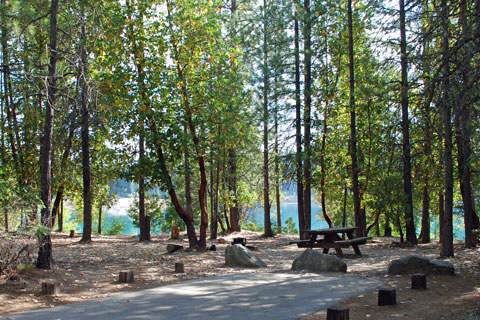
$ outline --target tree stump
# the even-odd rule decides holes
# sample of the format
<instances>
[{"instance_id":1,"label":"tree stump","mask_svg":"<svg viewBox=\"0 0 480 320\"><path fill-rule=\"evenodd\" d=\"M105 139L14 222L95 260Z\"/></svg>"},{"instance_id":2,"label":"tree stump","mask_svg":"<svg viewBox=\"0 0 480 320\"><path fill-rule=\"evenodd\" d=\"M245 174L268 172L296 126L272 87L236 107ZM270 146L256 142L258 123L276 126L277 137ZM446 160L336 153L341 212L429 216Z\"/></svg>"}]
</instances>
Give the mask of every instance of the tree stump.
<instances>
[{"instance_id":1,"label":"tree stump","mask_svg":"<svg viewBox=\"0 0 480 320\"><path fill-rule=\"evenodd\" d=\"M396 290L392 288L382 288L384 289L379 289L378 294L378 306L393 305L397 304L396 303Z\"/></svg>"},{"instance_id":2,"label":"tree stump","mask_svg":"<svg viewBox=\"0 0 480 320\"><path fill-rule=\"evenodd\" d=\"M70 230L69 238L74 238L75 230Z\"/></svg>"},{"instance_id":3,"label":"tree stump","mask_svg":"<svg viewBox=\"0 0 480 320\"><path fill-rule=\"evenodd\" d=\"M411 283L411 288L414 289L418 289L423 290L427 289L427 287L426 274L420 273L415 273L417 274L412 274Z\"/></svg>"},{"instance_id":4,"label":"tree stump","mask_svg":"<svg viewBox=\"0 0 480 320\"><path fill-rule=\"evenodd\" d=\"M119 273L119 282L124 283L129 283L134 282L134 272L132 271L123 271Z\"/></svg>"},{"instance_id":5,"label":"tree stump","mask_svg":"<svg viewBox=\"0 0 480 320\"><path fill-rule=\"evenodd\" d=\"M184 264L182 263L175 263L175 271L173 272L178 273L184 273Z\"/></svg>"},{"instance_id":6,"label":"tree stump","mask_svg":"<svg viewBox=\"0 0 480 320\"><path fill-rule=\"evenodd\" d=\"M177 226L173 225L172 227L171 225L171 235L170 239L179 239L180 235L180 228Z\"/></svg>"},{"instance_id":7,"label":"tree stump","mask_svg":"<svg viewBox=\"0 0 480 320\"><path fill-rule=\"evenodd\" d=\"M327 309L327 320L349 320L349 309L345 307L338 306L334 306Z\"/></svg>"},{"instance_id":8,"label":"tree stump","mask_svg":"<svg viewBox=\"0 0 480 320\"><path fill-rule=\"evenodd\" d=\"M216 251L216 245L212 245L207 249L211 251Z\"/></svg>"},{"instance_id":9,"label":"tree stump","mask_svg":"<svg viewBox=\"0 0 480 320\"><path fill-rule=\"evenodd\" d=\"M168 253L172 253L178 251L183 250L183 246L174 244L168 244L166 248L166 249Z\"/></svg>"},{"instance_id":10,"label":"tree stump","mask_svg":"<svg viewBox=\"0 0 480 320\"><path fill-rule=\"evenodd\" d=\"M43 282L42 285L42 294L49 295L56 295L60 294L60 290L59 286L49 282Z\"/></svg>"},{"instance_id":11,"label":"tree stump","mask_svg":"<svg viewBox=\"0 0 480 320\"><path fill-rule=\"evenodd\" d=\"M238 237L240 238L233 238L233 240L232 245L239 244L244 245L242 246L246 246L246 238L242 238Z\"/></svg>"}]
</instances>

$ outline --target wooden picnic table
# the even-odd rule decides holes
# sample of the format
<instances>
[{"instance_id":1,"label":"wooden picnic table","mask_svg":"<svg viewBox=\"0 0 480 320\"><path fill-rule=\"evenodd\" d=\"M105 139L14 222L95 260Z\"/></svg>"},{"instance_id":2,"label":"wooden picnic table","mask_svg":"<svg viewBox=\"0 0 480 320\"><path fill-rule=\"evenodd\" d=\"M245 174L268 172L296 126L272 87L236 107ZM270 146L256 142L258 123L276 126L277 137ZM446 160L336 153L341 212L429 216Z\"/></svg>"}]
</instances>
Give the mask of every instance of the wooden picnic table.
<instances>
[{"instance_id":1,"label":"wooden picnic table","mask_svg":"<svg viewBox=\"0 0 480 320\"><path fill-rule=\"evenodd\" d=\"M340 227L338 228L331 228L312 230L301 230L300 232L309 236L309 239L292 241L291 243L297 244L298 247L303 248L323 248L323 253L327 254L330 248L334 248L338 257L343 257L343 253L342 248L347 248L351 246L357 255L362 255L358 245L365 244L367 240L371 239L371 237L355 237L354 233L359 227ZM344 239L340 236L346 233L347 239Z\"/></svg>"}]
</instances>

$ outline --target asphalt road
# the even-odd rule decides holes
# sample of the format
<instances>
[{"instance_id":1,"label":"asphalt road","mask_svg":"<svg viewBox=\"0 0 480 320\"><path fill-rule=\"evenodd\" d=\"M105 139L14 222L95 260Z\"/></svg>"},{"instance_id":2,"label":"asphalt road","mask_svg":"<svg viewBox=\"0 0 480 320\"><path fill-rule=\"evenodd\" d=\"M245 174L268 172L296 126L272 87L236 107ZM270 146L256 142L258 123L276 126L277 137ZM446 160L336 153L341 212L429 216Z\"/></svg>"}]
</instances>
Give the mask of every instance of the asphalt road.
<instances>
[{"instance_id":1,"label":"asphalt road","mask_svg":"<svg viewBox=\"0 0 480 320\"><path fill-rule=\"evenodd\" d=\"M325 274L318 274L290 272L280 273L252 273L234 274L203 278L199 280L184 282L136 292L127 293L107 298L65 305L58 307L4 317L0 316L0 320L15 319L54 320L87 319L91 320L124 319L278 319L296 319L302 316L325 309L344 299L371 291L384 285L378 281L354 278L346 274L333 273Z\"/></svg>"}]
</instances>

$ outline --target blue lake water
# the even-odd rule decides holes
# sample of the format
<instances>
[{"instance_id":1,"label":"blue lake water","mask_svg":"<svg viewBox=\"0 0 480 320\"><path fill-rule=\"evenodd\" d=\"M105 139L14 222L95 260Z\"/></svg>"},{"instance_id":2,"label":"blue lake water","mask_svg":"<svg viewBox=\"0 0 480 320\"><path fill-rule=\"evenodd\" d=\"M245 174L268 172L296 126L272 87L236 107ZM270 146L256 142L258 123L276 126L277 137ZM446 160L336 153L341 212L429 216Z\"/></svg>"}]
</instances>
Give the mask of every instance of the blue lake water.
<instances>
[{"instance_id":1,"label":"blue lake water","mask_svg":"<svg viewBox=\"0 0 480 320\"><path fill-rule=\"evenodd\" d=\"M139 234L139 229L132 225L132 221L126 214L126 212L123 212L107 210L103 222L103 230L107 230L115 220L118 220L125 225L122 234L133 235ZM295 228L298 232L298 207L296 202L286 202L281 205L282 226L286 226L286 220L291 217L295 224ZM321 207L313 201L312 204L312 229L328 228L328 225L321 216ZM259 206L249 210L247 214L247 221L252 221L258 226L263 226L264 216L263 207ZM463 240L464 238L463 219L457 217L454 221L454 240ZM431 238L438 238L438 220L432 218L431 225ZM272 225L276 225L276 209L273 207L271 212L272 218ZM420 223L417 223L417 233L419 233ZM94 230L96 230L96 226L94 226ZM81 229L77 231L81 232Z\"/></svg>"}]
</instances>

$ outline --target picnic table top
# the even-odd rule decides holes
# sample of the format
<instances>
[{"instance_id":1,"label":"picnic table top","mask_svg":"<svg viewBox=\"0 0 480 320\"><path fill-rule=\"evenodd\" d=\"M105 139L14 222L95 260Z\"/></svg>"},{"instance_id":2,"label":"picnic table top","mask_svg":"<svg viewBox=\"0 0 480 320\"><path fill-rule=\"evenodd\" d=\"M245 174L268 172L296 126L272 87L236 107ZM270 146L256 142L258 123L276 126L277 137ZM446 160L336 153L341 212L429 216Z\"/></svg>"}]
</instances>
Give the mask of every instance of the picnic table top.
<instances>
[{"instance_id":1,"label":"picnic table top","mask_svg":"<svg viewBox=\"0 0 480 320\"><path fill-rule=\"evenodd\" d=\"M311 234L323 235L327 234L340 233L345 233L352 232L358 229L358 227L340 227L336 228L329 228L313 230L302 230L300 231L306 233Z\"/></svg>"}]
</instances>

